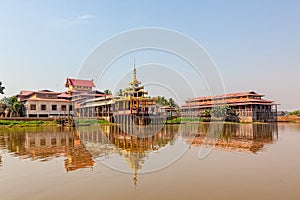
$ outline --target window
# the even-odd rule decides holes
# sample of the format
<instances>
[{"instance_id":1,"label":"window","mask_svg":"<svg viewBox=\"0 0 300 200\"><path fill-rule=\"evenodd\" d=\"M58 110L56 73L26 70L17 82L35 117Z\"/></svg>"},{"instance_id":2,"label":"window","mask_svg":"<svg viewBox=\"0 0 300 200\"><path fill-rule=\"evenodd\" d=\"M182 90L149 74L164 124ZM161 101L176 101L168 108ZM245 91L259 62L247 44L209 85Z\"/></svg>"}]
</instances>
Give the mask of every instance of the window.
<instances>
[{"instance_id":1,"label":"window","mask_svg":"<svg viewBox=\"0 0 300 200\"><path fill-rule=\"evenodd\" d=\"M30 147L35 147L35 140L34 139L30 139L30 145L29 143Z\"/></svg>"},{"instance_id":2,"label":"window","mask_svg":"<svg viewBox=\"0 0 300 200\"><path fill-rule=\"evenodd\" d=\"M66 105L61 105L61 109L62 111L66 111Z\"/></svg>"},{"instance_id":3,"label":"window","mask_svg":"<svg viewBox=\"0 0 300 200\"><path fill-rule=\"evenodd\" d=\"M71 105L69 105L69 110L72 111L73 110L73 106Z\"/></svg>"},{"instance_id":4,"label":"window","mask_svg":"<svg viewBox=\"0 0 300 200\"><path fill-rule=\"evenodd\" d=\"M66 139L65 138L61 138L61 144L62 146L66 145Z\"/></svg>"},{"instance_id":5,"label":"window","mask_svg":"<svg viewBox=\"0 0 300 200\"><path fill-rule=\"evenodd\" d=\"M36 110L36 104L30 104L30 110Z\"/></svg>"},{"instance_id":6,"label":"window","mask_svg":"<svg viewBox=\"0 0 300 200\"><path fill-rule=\"evenodd\" d=\"M52 138L51 141L51 145L56 145L56 138Z\"/></svg>"},{"instance_id":7,"label":"window","mask_svg":"<svg viewBox=\"0 0 300 200\"><path fill-rule=\"evenodd\" d=\"M52 105L52 110L55 111L57 110L57 105Z\"/></svg>"},{"instance_id":8,"label":"window","mask_svg":"<svg viewBox=\"0 0 300 200\"><path fill-rule=\"evenodd\" d=\"M38 94L37 96L40 98L45 98L47 96L44 94Z\"/></svg>"},{"instance_id":9,"label":"window","mask_svg":"<svg viewBox=\"0 0 300 200\"><path fill-rule=\"evenodd\" d=\"M46 139L41 139L40 141L40 145L43 146L47 145L46 144Z\"/></svg>"},{"instance_id":10,"label":"window","mask_svg":"<svg viewBox=\"0 0 300 200\"><path fill-rule=\"evenodd\" d=\"M42 104L41 106L41 110L46 110L47 108L45 104Z\"/></svg>"}]
</instances>

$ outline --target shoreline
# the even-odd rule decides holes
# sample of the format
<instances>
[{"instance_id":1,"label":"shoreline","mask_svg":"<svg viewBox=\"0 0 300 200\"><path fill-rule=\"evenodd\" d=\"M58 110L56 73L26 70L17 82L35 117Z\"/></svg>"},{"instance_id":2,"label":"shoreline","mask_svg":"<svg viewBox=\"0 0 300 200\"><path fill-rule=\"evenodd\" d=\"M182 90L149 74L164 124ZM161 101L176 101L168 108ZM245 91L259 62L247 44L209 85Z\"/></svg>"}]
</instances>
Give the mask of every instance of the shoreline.
<instances>
[{"instance_id":1,"label":"shoreline","mask_svg":"<svg viewBox=\"0 0 300 200\"><path fill-rule=\"evenodd\" d=\"M17 128L38 127L44 127L59 126L55 120L51 121L47 120L40 120L20 121L12 119L10 120L7 119L3 120L0 117L0 128ZM300 122L300 121L296 120L296 121L292 120L288 121L279 120L276 122L223 122L219 121L207 122L201 122L195 121L176 123L165 123L165 125L171 125L192 124L204 124L214 123L235 124L261 124L280 123L284 123L299 124ZM92 123L86 123L88 122L84 119L75 127L82 126L89 126L97 124L100 125L117 125L117 123L107 122L106 122L99 120L95 120L94 119Z\"/></svg>"}]
</instances>

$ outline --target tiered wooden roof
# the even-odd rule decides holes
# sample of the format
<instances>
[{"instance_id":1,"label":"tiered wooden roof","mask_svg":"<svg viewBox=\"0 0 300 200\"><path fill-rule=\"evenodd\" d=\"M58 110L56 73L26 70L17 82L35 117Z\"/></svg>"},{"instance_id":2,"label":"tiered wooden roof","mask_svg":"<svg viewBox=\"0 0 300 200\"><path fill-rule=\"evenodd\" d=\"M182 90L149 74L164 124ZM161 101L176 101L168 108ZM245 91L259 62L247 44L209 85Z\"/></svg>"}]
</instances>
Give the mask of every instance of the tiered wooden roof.
<instances>
[{"instance_id":1,"label":"tiered wooden roof","mask_svg":"<svg viewBox=\"0 0 300 200\"><path fill-rule=\"evenodd\" d=\"M267 100L262 98L264 95L256 93L252 91L248 92L243 92L227 94L215 96L197 97L186 100L185 104L182 105L182 108L207 108L218 105L225 105L223 104L230 105L247 105L251 104L272 105L277 105L271 100Z\"/></svg>"}]
</instances>

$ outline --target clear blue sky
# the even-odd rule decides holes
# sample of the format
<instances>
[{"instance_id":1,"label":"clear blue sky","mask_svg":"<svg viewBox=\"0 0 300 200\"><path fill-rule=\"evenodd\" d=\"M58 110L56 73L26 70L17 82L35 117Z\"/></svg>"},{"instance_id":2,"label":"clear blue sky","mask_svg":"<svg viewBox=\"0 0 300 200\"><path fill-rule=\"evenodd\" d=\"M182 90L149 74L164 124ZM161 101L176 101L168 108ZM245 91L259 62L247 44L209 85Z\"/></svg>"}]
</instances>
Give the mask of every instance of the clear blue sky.
<instances>
[{"instance_id":1,"label":"clear blue sky","mask_svg":"<svg viewBox=\"0 0 300 200\"><path fill-rule=\"evenodd\" d=\"M36 90L41 89L64 90L63 85L66 77L76 77L82 62L97 45L106 39L120 32L135 28L148 27L159 27L173 29L183 33L195 39L206 49L218 67L224 80L226 91L232 92L253 90L262 93L281 104L280 109L286 109L291 110L300 108L299 76L300 70L300 1L253 0L249 1L138 1L46 1L22 1L0 0L0 79L6 88L5 92L8 96L16 94L21 90ZM96 86L100 89L105 89L100 85Z\"/></svg>"}]
</instances>

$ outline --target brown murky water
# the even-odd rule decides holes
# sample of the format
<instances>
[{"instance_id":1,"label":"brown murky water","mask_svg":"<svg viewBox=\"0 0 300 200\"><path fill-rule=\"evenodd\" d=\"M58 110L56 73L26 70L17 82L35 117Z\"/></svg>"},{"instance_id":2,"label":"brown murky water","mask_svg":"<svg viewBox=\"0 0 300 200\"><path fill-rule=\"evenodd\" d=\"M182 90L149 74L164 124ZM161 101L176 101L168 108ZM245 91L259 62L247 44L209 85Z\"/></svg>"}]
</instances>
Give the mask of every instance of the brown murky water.
<instances>
[{"instance_id":1,"label":"brown murky water","mask_svg":"<svg viewBox=\"0 0 300 200\"><path fill-rule=\"evenodd\" d=\"M1 200L14 199L148 199L300 199L300 186L300 124L226 124L211 153L203 159L198 158L199 151L202 146L212 143L204 138L210 124L192 125L179 125L167 126L157 133L148 137L138 139L124 134L114 126L99 126L81 127L77 129L65 129L54 127L34 128L0 129L0 192ZM212 125L218 130L219 123Z\"/></svg>"}]
</instances>

